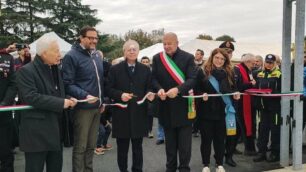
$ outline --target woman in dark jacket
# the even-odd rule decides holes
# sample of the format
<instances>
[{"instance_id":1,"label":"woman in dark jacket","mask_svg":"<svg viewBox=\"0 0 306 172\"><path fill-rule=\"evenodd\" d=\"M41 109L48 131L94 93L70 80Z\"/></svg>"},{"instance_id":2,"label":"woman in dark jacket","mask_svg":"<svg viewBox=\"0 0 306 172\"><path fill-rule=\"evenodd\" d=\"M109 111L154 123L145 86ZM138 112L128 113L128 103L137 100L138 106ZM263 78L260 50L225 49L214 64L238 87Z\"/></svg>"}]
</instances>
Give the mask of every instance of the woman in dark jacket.
<instances>
[{"instance_id":1,"label":"woman in dark jacket","mask_svg":"<svg viewBox=\"0 0 306 172\"><path fill-rule=\"evenodd\" d=\"M226 105L221 97L212 97L208 99L207 94L216 94L218 93L212 83L211 78L215 78L215 80L219 85L219 89L220 93L231 93L235 91L233 73L229 58L227 52L222 49L218 48L213 50L211 55L207 61L202 68L198 73L198 82L196 88L196 93L204 95L203 99L197 100L197 113L199 116L200 123L201 141L201 149L202 161L204 165L202 172L209 172L210 157L211 149L211 142L213 141L217 169L215 170L218 172L224 172L223 164L223 160L225 149L226 128L225 115L226 117L225 110ZM236 99L239 99L239 94L232 96Z\"/></svg>"}]
</instances>

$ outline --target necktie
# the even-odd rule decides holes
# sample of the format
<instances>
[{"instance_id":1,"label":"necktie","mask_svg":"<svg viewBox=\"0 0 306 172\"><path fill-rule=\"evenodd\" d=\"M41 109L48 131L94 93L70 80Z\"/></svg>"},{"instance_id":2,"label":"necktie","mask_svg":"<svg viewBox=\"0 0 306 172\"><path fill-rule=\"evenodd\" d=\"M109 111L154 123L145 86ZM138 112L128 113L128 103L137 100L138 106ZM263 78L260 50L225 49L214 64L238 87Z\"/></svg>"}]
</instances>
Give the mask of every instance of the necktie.
<instances>
[{"instance_id":1,"label":"necktie","mask_svg":"<svg viewBox=\"0 0 306 172\"><path fill-rule=\"evenodd\" d=\"M134 68L136 67L132 66L129 66L129 70L132 75L134 72Z\"/></svg>"}]
</instances>

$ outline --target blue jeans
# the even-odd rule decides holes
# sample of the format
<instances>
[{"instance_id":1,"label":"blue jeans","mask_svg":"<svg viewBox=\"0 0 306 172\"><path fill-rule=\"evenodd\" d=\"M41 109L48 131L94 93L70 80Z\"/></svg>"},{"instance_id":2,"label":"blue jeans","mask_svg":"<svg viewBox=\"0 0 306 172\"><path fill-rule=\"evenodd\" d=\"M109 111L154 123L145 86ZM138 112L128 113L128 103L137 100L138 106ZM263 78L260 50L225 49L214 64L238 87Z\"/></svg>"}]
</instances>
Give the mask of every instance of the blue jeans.
<instances>
[{"instance_id":1,"label":"blue jeans","mask_svg":"<svg viewBox=\"0 0 306 172\"><path fill-rule=\"evenodd\" d=\"M163 127L161 126L159 122L158 123L157 137L157 140L164 140L164 138L165 136Z\"/></svg>"},{"instance_id":2,"label":"blue jeans","mask_svg":"<svg viewBox=\"0 0 306 172\"><path fill-rule=\"evenodd\" d=\"M106 126L106 127L102 124L99 125L99 130L97 142L97 147L99 147L106 146L108 141L109 135L110 137L111 130L112 130L110 125Z\"/></svg>"}]
</instances>

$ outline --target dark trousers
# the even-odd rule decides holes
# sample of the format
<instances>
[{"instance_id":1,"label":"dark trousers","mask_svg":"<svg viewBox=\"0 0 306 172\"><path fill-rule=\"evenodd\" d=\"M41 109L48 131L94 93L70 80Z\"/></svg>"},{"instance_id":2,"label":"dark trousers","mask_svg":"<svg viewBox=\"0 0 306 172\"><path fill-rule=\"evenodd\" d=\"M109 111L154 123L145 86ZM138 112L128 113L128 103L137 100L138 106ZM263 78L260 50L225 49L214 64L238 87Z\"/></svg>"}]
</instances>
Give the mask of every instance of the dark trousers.
<instances>
[{"instance_id":1,"label":"dark trousers","mask_svg":"<svg viewBox=\"0 0 306 172\"><path fill-rule=\"evenodd\" d=\"M193 122L193 129L192 133L198 133L200 124L200 119L199 121L198 116L196 116L195 120Z\"/></svg>"},{"instance_id":2,"label":"dark trousers","mask_svg":"<svg viewBox=\"0 0 306 172\"><path fill-rule=\"evenodd\" d=\"M0 172L14 172L14 156L12 152L10 153L5 156L1 156L0 159Z\"/></svg>"},{"instance_id":3,"label":"dark trousers","mask_svg":"<svg viewBox=\"0 0 306 172\"><path fill-rule=\"evenodd\" d=\"M259 136L257 145L260 153L266 153L268 149L267 147L269 140L269 135L271 130L271 150L273 154L279 155L280 147L280 113L274 110L263 109L261 117L260 126Z\"/></svg>"},{"instance_id":4,"label":"dark trousers","mask_svg":"<svg viewBox=\"0 0 306 172\"><path fill-rule=\"evenodd\" d=\"M211 147L211 143L213 142L216 164L219 165L223 165L223 160L225 149L226 128L225 124L225 120L203 120L200 128L201 136L201 150L202 162L205 166L209 166L210 162Z\"/></svg>"},{"instance_id":5,"label":"dark trousers","mask_svg":"<svg viewBox=\"0 0 306 172\"><path fill-rule=\"evenodd\" d=\"M153 116L149 115L148 116L148 132L152 132L153 124Z\"/></svg>"},{"instance_id":6,"label":"dark trousers","mask_svg":"<svg viewBox=\"0 0 306 172\"><path fill-rule=\"evenodd\" d=\"M117 145L117 161L120 171L121 172L128 172L128 153L130 141L131 141L132 145L132 172L142 172L143 164L143 150L142 148L143 138L127 139L125 138L118 138L116 139Z\"/></svg>"},{"instance_id":7,"label":"dark trousers","mask_svg":"<svg viewBox=\"0 0 306 172\"><path fill-rule=\"evenodd\" d=\"M108 142L109 137L112 130L112 129L110 125L104 126L104 125L100 123L99 128L99 130L97 142L97 147L99 148L103 146L106 146Z\"/></svg>"},{"instance_id":8,"label":"dark trousers","mask_svg":"<svg viewBox=\"0 0 306 172\"><path fill-rule=\"evenodd\" d=\"M243 118L240 116L236 116L236 135L231 136L227 136L225 133L225 144L226 156L228 157L232 157L234 152L236 149L238 142L238 141L241 136L244 141L245 139L245 135L242 133L245 133L244 127L241 127L244 125ZM226 127L225 130L226 132ZM225 123L224 124L225 126Z\"/></svg>"},{"instance_id":9,"label":"dark trousers","mask_svg":"<svg viewBox=\"0 0 306 172\"><path fill-rule=\"evenodd\" d=\"M166 149L167 161L166 168L167 168L166 172L174 172L178 169L181 172L190 172L190 169L189 165L191 157L191 144L192 126L182 126L184 127L170 128L164 128ZM177 168L177 151L179 154L179 165Z\"/></svg>"},{"instance_id":10,"label":"dark trousers","mask_svg":"<svg viewBox=\"0 0 306 172\"><path fill-rule=\"evenodd\" d=\"M25 152L25 172L43 172L44 168L44 164L46 163L46 172L60 172L62 171L62 167L63 159L62 151L46 151L44 152Z\"/></svg>"},{"instance_id":11,"label":"dark trousers","mask_svg":"<svg viewBox=\"0 0 306 172\"><path fill-rule=\"evenodd\" d=\"M14 170L14 156L12 152L13 146L14 134L13 130L14 131L13 121L11 118L11 113L1 112L0 113L0 159L0 172L13 172Z\"/></svg>"}]
</instances>

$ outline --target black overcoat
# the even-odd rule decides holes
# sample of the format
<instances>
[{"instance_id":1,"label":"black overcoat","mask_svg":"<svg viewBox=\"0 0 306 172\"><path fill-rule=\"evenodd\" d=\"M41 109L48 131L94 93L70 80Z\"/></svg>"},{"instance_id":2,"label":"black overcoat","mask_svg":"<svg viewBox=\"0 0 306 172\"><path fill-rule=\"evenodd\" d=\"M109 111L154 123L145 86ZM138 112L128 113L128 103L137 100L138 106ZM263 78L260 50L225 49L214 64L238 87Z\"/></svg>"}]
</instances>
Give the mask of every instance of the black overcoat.
<instances>
[{"instance_id":1,"label":"black overcoat","mask_svg":"<svg viewBox=\"0 0 306 172\"><path fill-rule=\"evenodd\" d=\"M125 60L123 62L111 67L110 72L109 70L106 86L106 94L116 103L120 103L127 104L121 100L121 95L124 93L133 93L135 97L128 102L128 107L126 108L114 107L112 115L112 136L115 138L139 138L143 137L147 135L147 125L148 121L147 112L147 106L146 102L138 106L136 102L144 97L148 91L150 91L151 78L151 74L150 69L146 66L136 61L135 69L134 73L129 73L128 64Z\"/></svg>"},{"instance_id":2,"label":"black overcoat","mask_svg":"<svg viewBox=\"0 0 306 172\"><path fill-rule=\"evenodd\" d=\"M187 99L182 97L182 95L188 95L188 91L193 88L195 84L196 74L196 68L193 55L182 50L178 48L172 58L172 59L184 74L185 76L185 81L182 85L178 85L175 81L167 71L163 65L159 53L153 57L152 76L152 85L156 92L161 89L165 89L165 92L172 88L177 87L179 91L179 95L173 99L168 98L164 101L159 101L159 118L162 125L166 128L172 128L186 126L192 124L192 121L188 119L188 104Z\"/></svg>"},{"instance_id":3,"label":"black overcoat","mask_svg":"<svg viewBox=\"0 0 306 172\"><path fill-rule=\"evenodd\" d=\"M20 97L22 104L32 105L35 109L21 111L21 118L19 132L20 150L27 152L58 151L61 150L61 135L60 133L61 121L63 114L64 97L65 97L62 79L57 67L55 68L57 71L59 81L58 88L61 91L56 91L53 80L50 68L49 66L44 64L40 57L36 56L33 62L26 65L17 72L17 83Z\"/></svg>"}]
</instances>

